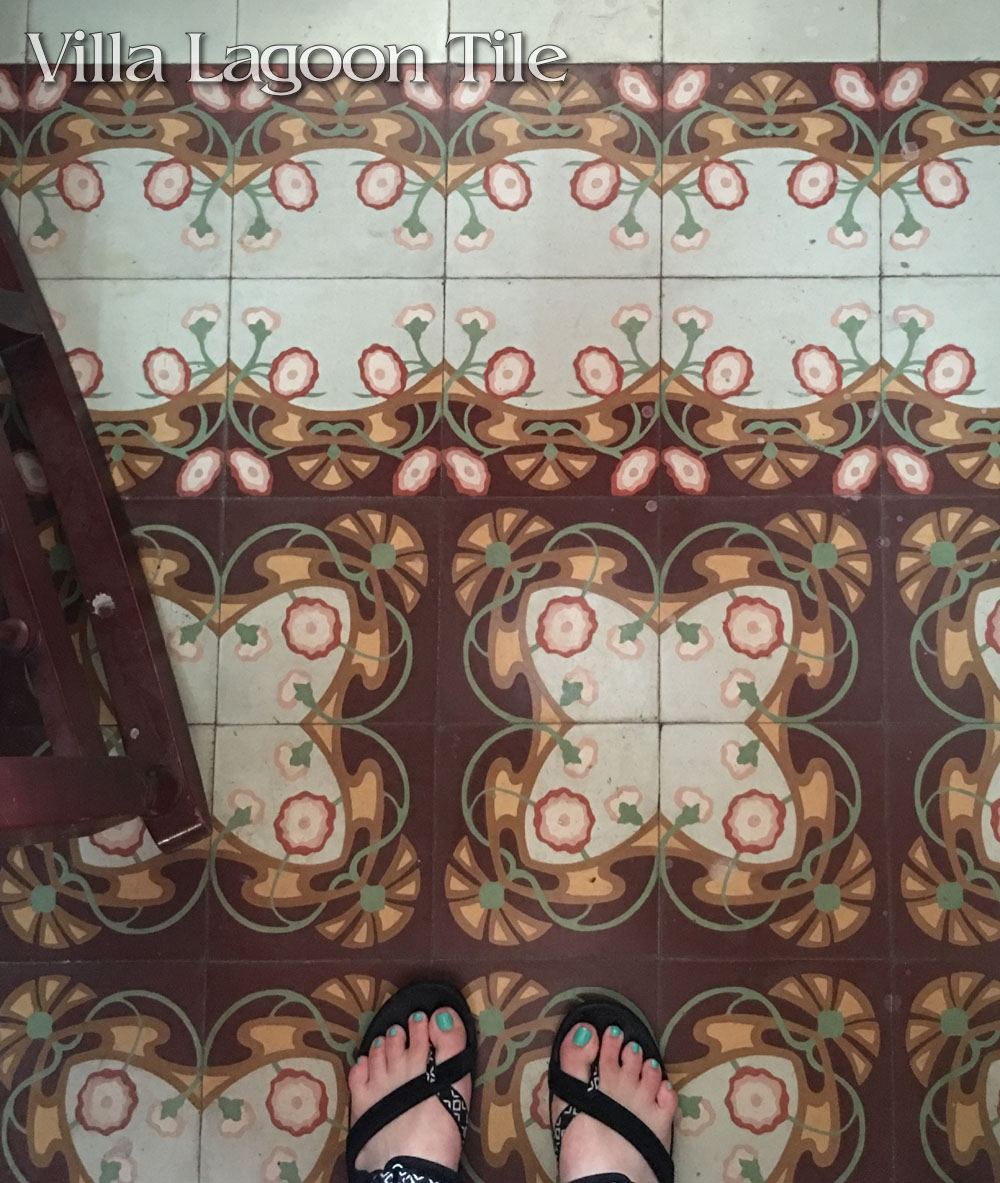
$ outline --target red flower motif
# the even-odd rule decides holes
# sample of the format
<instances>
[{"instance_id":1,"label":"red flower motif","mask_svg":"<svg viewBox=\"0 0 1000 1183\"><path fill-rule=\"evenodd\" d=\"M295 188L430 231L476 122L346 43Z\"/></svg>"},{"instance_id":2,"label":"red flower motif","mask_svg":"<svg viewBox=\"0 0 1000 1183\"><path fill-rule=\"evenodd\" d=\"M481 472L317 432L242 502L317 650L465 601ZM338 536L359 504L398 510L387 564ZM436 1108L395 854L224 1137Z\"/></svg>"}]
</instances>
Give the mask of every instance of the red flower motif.
<instances>
[{"instance_id":1,"label":"red flower motif","mask_svg":"<svg viewBox=\"0 0 1000 1183\"><path fill-rule=\"evenodd\" d=\"M58 191L64 202L73 210L88 212L98 207L104 199L105 193L102 180L97 170L93 165L80 161L70 163L59 170L56 183Z\"/></svg>"},{"instance_id":2,"label":"red flower motif","mask_svg":"<svg viewBox=\"0 0 1000 1183\"><path fill-rule=\"evenodd\" d=\"M20 99L18 89L8 69L0 66L0 111L10 112L16 110L20 103Z\"/></svg>"},{"instance_id":3,"label":"red flower motif","mask_svg":"<svg viewBox=\"0 0 1000 1183\"><path fill-rule=\"evenodd\" d=\"M289 401L307 394L312 390L318 379L318 361L310 351L299 348L289 348L277 355L272 362L268 375L269 390L275 396Z\"/></svg>"},{"instance_id":4,"label":"red flower motif","mask_svg":"<svg viewBox=\"0 0 1000 1183\"><path fill-rule=\"evenodd\" d=\"M520 396L528 390L535 375L535 368L533 360L525 351L509 347L495 352L486 363L484 378L485 388L490 395L502 399L507 399Z\"/></svg>"},{"instance_id":5,"label":"red flower motif","mask_svg":"<svg viewBox=\"0 0 1000 1183\"><path fill-rule=\"evenodd\" d=\"M831 86L838 99L856 110L872 110L878 106L878 96L863 70L856 66L839 65L834 67L831 78Z\"/></svg>"},{"instance_id":6,"label":"red flower motif","mask_svg":"<svg viewBox=\"0 0 1000 1183\"><path fill-rule=\"evenodd\" d=\"M798 205L810 208L817 208L829 202L835 194L838 176L836 166L825 160L815 158L802 161L794 167L788 178L787 185L789 194Z\"/></svg>"},{"instance_id":7,"label":"red flower motif","mask_svg":"<svg viewBox=\"0 0 1000 1183\"><path fill-rule=\"evenodd\" d=\"M691 108L702 99L708 87L710 79L710 68L706 66L692 66L686 67L679 72L666 90L663 104L666 109L677 112Z\"/></svg>"},{"instance_id":8,"label":"red flower motif","mask_svg":"<svg viewBox=\"0 0 1000 1183\"><path fill-rule=\"evenodd\" d=\"M164 210L176 209L187 200L193 185L193 172L186 163L176 159L156 163L147 174L144 183L144 192L147 201L155 207Z\"/></svg>"},{"instance_id":9,"label":"red flower motif","mask_svg":"<svg viewBox=\"0 0 1000 1183\"><path fill-rule=\"evenodd\" d=\"M948 160L938 159L925 162L918 168L917 179L918 186L929 203L940 208L952 208L963 203L969 195L969 187L966 177L956 164Z\"/></svg>"},{"instance_id":10,"label":"red flower motif","mask_svg":"<svg viewBox=\"0 0 1000 1183\"><path fill-rule=\"evenodd\" d=\"M909 105L917 99L926 85L928 74L927 65L910 63L899 67L891 74L883 90L883 105L890 110L898 110Z\"/></svg>"},{"instance_id":11,"label":"red flower motif","mask_svg":"<svg viewBox=\"0 0 1000 1183\"><path fill-rule=\"evenodd\" d=\"M37 113L47 112L59 106L70 84L72 72L68 69L61 69L56 72L53 82L46 82L44 77L41 73L37 74L28 89L25 102L28 110Z\"/></svg>"},{"instance_id":12,"label":"red flower motif","mask_svg":"<svg viewBox=\"0 0 1000 1183\"><path fill-rule=\"evenodd\" d=\"M201 82L189 82L189 89L196 102L210 110L221 113L229 109L231 104L231 100L223 81L210 80Z\"/></svg>"},{"instance_id":13,"label":"red flower motif","mask_svg":"<svg viewBox=\"0 0 1000 1183\"><path fill-rule=\"evenodd\" d=\"M440 455L437 448L429 446L423 446L409 453L400 463L393 477L393 492L397 495L414 495L421 492L429 486L440 464Z\"/></svg>"},{"instance_id":14,"label":"red flower motif","mask_svg":"<svg viewBox=\"0 0 1000 1183\"><path fill-rule=\"evenodd\" d=\"M990 824L992 829L993 835L997 841L1000 841L1000 798L994 800L991 806L990 819Z\"/></svg>"},{"instance_id":15,"label":"red flower motif","mask_svg":"<svg viewBox=\"0 0 1000 1183\"><path fill-rule=\"evenodd\" d=\"M304 1136L314 1131L326 1120L328 1111L328 1098L325 1084L310 1073L293 1069L281 1069L272 1080L266 1102L266 1107L273 1123L276 1127L294 1136Z\"/></svg>"},{"instance_id":16,"label":"red flower motif","mask_svg":"<svg viewBox=\"0 0 1000 1183\"><path fill-rule=\"evenodd\" d=\"M758 1134L769 1133L789 1117L789 1098L786 1086L781 1079L764 1069L745 1066L737 1070L731 1078L725 1102L733 1122L740 1127Z\"/></svg>"},{"instance_id":17,"label":"red flower motif","mask_svg":"<svg viewBox=\"0 0 1000 1183\"><path fill-rule=\"evenodd\" d=\"M418 82L415 78L416 71L413 64L407 63L400 67L401 90L405 98L425 110L434 111L442 109L445 105L445 100L432 79L426 76L422 82Z\"/></svg>"},{"instance_id":18,"label":"red flower motif","mask_svg":"<svg viewBox=\"0 0 1000 1183\"><path fill-rule=\"evenodd\" d=\"M594 210L605 208L613 203L618 194L621 184L621 172L619 166L604 159L584 163L577 168L570 181L571 196L583 208Z\"/></svg>"},{"instance_id":19,"label":"red flower motif","mask_svg":"<svg viewBox=\"0 0 1000 1183\"><path fill-rule=\"evenodd\" d=\"M185 393L189 390L191 378L191 369L183 356L177 349L166 347L158 347L148 352L143 361L143 372L147 383L154 392L167 398L172 398Z\"/></svg>"},{"instance_id":20,"label":"red flower motif","mask_svg":"<svg viewBox=\"0 0 1000 1183\"><path fill-rule=\"evenodd\" d=\"M227 464L240 490L248 495L263 496L270 494L273 486L273 473L266 459L247 447L230 450L227 456Z\"/></svg>"},{"instance_id":21,"label":"red flower motif","mask_svg":"<svg viewBox=\"0 0 1000 1183\"><path fill-rule=\"evenodd\" d=\"M385 209L395 204L401 198L405 185L405 176L401 165L387 159L371 162L363 168L357 180L356 186L358 195L363 204L374 209Z\"/></svg>"},{"instance_id":22,"label":"red flower motif","mask_svg":"<svg viewBox=\"0 0 1000 1183\"><path fill-rule=\"evenodd\" d=\"M616 467L611 479L611 491L614 496L624 496L633 495L647 486L655 473L658 462L658 455L655 448L647 446L633 448L623 456Z\"/></svg>"},{"instance_id":23,"label":"red flower motif","mask_svg":"<svg viewBox=\"0 0 1000 1183\"><path fill-rule=\"evenodd\" d=\"M963 393L971 384L976 373L975 360L966 348L953 345L945 345L937 349L928 357L923 374L925 386L930 392L943 398Z\"/></svg>"},{"instance_id":24,"label":"red flower motif","mask_svg":"<svg viewBox=\"0 0 1000 1183\"><path fill-rule=\"evenodd\" d=\"M843 368L833 352L828 347L817 345L806 345L799 349L793 357L793 368L796 377L802 387L811 394L826 396L840 392L843 382Z\"/></svg>"},{"instance_id":25,"label":"red flower motif","mask_svg":"<svg viewBox=\"0 0 1000 1183\"><path fill-rule=\"evenodd\" d=\"M466 448L455 447L444 450L443 458L446 469L456 489L462 493L474 496L484 495L489 489L491 478L485 461Z\"/></svg>"},{"instance_id":26,"label":"red flower motif","mask_svg":"<svg viewBox=\"0 0 1000 1183\"><path fill-rule=\"evenodd\" d=\"M538 839L554 850L574 854L582 851L589 840L596 820L592 809L586 797L562 787L549 792L534 805L533 824Z\"/></svg>"},{"instance_id":27,"label":"red flower motif","mask_svg":"<svg viewBox=\"0 0 1000 1183\"><path fill-rule=\"evenodd\" d=\"M339 612L324 600L306 596L298 596L288 608L282 626L282 631L289 650L312 660L318 660L329 655L340 645L342 637L342 624Z\"/></svg>"},{"instance_id":28,"label":"red flower motif","mask_svg":"<svg viewBox=\"0 0 1000 1183\"><path fill-rule=\"evenodd\" d=\"M753 367L751 357L744 351L730 345L719 349L709 355L704 364L702 378L706 392L720 398L729 398L740 394L749 386L753 376Z\"/></svg>"},{"instance_id":29,"label":"red flower motif","mask_svg":"<svg viewBox=\"0 0 1000 1183\"><path fill-rule=\"evenodd\" d=\"M542 1129L550 1129L550 1123L548 1074L545 1070L533 1090L529 1110L531 1119Z\"/></svg>"},{"instance_id":30,"label":"red flower motif","mask_svg":"<svg viewBox=\"0 0 1000 1183\"><path fill-rule=\"evenodd\" d=\"M783 633L784 627L780 612L774 605L759 597L740 595L731 600L727 608L723 624L723 630L730 646L736 651L753 658L767 657L780 647L784 639Z\"/></svg>"},{"instance_id":31,"label":"red flower motif","mask_svg":"<svg viewBox=\"0 0 1000 1183\"><path fill-rule=\"evenodd\" d=\"M390 398L405 390L408 379L408 371L402 359L396 351L389 346L374 344L364 350L358 362L361 379L367 390L376 397Z\"/></svg>"},{"instance_id":32,"label":"red flower motif","mask_svg":"<svg viewBox=\"0 0 1000 1183\"><path fill-rule=\"evenodd\" d=\"M660 99L648 74L640 67L628 65L618 65L615 76L615 86L622 101L633 108L649 112L657 110L660 105Z\"/></svg>"},{"instance_id":33,"label":"red flower motif","mask_svg":"<svg viewBox=\"0 0 1000 1183\"><path fill-rule=\"evenodd\" d=\"M987 618L985 626L985 639L987 644L996 652L1000 653L1000 602L998 602L991 611Z\"/></svg>"},{"instance_id":34,"label":"red flower motif","mask_svg":"<svg viewBox=\"0 0 1000 1183\"><path fill-rule=\"evenodd\" d=\"M848 452L839 463L833 475L833 490L837 495L848 496L857 495L871 483L879 466L881 458L878 449L872 446L863 446Z\"/></svg>"},{"instance_id":35,"label":"red flower motif","mask_svg":"<svg viewBox=\"0 0 1000 1183\"><path fill-rule=\"evenodd\" d=\"M137 852L142 845L147 832L144 822L138 817L90 835L89 841L106 854L122 857L127 857Z\"/></svg>"},{"instance_id":36,"label":"red flower motif","mask_svg":"<svg viewBox=\"0 0 1000 1183\"><path fill-rule=\"evenodd\" d=\"M663 450L662 460L674 484L679 492L695 495L707 493L710 478L707 466L701 458L686 448L675 446Z\"/></svg>"},{"instance_id":37,"label":"red flower motif","mask_svg":"<svg viewBox=\"0 0 1000 1183\"><path fill-rule=\"evenodd\" d=\"M597 628L597 615L583 596L566 595L552 598L547 604L539 618L536 630L536 643L545 653L565 657L570 657L582 652L590 645Z\"/></svg>"},{"instance_id":38,"label":"red flower motif","mask_svg":"<svg viewBox=\"0 0 1000 1183\"><path fill-rule=\"evenodd\" d=\"M784 829L786 806L775 796L755 789L732 798L722 823L725 835L738 853L763 853L774 848Z\"/></svg>"},{"instance_id":39,"label":"red flower motif","mask_svg":"<svg viewBox=\"0 0 1000 1183\"><path fill-rule=\"evenodd\" d=\"M76 1121L86 1130L104 1135L109 1135L125 1128L129 1123L138 1104L137 1088L125 1070L119 1069L102 1069L90 1073L78 1093L75 1110Z\"/></svg>"},{"instance_id":40,"label":"red flower motif","mask_svg":"<svg viewBox=\"0 0 1000 1183\"><path fill-rule=\"evenodd\" d=\"M577 354L573 363L574 370L581 387L589 394L604 398L620 393L624 382L624 371L614 354L609 349L602 347L587 347Z\"/></svg>"},{"instance_id":41,"label":"red flower motif","mask_svg":"<svg viewBox=\"0 0 1000 1183\"><path fill-rule=\"evenodd\" d=\"M933 476L928 460L911 449L901 445L893 445L883 449L887 467L898 487L907 493L929 493L933 483Z\"/></svg>"},{"instance_id":42,"label":"red flower motif","mask_svg":"<svg viewBox=\"0 0 1000 1183\"><path fill-rule=\"evenodd\" d=\"M103 378L103 364L97 354L90 350L82 348L77 348L70 351L67 356L83 397L87 398L97 390Z\"/></svg>"},{"instance_id":43,"label":"red flower motif","mask_svg":"<svg viewBox=\"0 0 1000 1183\"><path fill-rule=\"evenodd\" d=\"M461 80L453 87L450 97L450 104L453 109L465 113L478 108L484 104L494 85L494 80L491 70L487 67L481 66L474 69L474 79L470 82Z\"/></svg>"},{"instance_id":44,"label":"red flower motif","mask_svg":"<svg viewBox=\"0 0 1000 1183\"><path fill-rule=\"evenodd\" d=\"M303 791L284 801L273 824L278 843L287 854L307 856L319 852L332 835L335 825L336 811L335 805L327 799L307 791Z\"/></svg>"},{"instance_id":45,"label":"red flower motif","mask_svg":"<svg viewBox=\"0 0 1000 1183\"><path fill-rule=\"evenodd\" d=\"M526 206L533 193L528 175L521 165L510 161L500 161L491 165L485 170L483 182L487 195L495 206L503 210L516 211Z\"/></svg>"},{"instance_id":46,"label":"red flower motif","mask_svg":"<svg viewBox=\"0 0 1000 1183\"><path fill-rule=\"evenodd\" d=\"M715 208L729 210L741 206L747 198L748 190L746 179L736 166L726 161L715 160L707 162L701 166L698 176L698 187L708 202Z\"/></svg>"},{"instance_id":47,"label":"red flower motif","mask_svg":"<svg viewBox=\"0 0 1000 1183\"><path fill-rule=\"evenodd\" d=\"M310 208L318 199L318 188L314 177L306 165L293 161L286 161L277 165L272 169L269 179L269 188L276 199L284 208L298 212Z\"/></svg>"}]
</instances>

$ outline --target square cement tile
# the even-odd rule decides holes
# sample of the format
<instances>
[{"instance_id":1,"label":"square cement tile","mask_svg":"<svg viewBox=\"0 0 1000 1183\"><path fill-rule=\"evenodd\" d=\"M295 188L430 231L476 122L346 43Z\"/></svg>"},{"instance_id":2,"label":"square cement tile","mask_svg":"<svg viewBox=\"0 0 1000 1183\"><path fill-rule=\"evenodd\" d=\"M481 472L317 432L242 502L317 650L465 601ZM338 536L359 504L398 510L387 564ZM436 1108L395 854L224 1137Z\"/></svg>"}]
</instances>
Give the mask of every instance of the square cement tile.
<instances>
[{"instance_id":1,"label":"square cement tile","mask_svg":"<svg viewBox=\"0 0 1000 1183\"><path fill-rule=\"evenodd\" d=\"M959 0L945 12L932 0L884 0L881 10L881 53L887 60L988 60L1000 56L1000 40L991 26L983 24L981 10L974 0Z\"/></svg>"},{"instance_id":2,"label":"square cement tile","mask_svg":"<svg viewBox=\"0 0 1000 1183\"><path fill-rule=\"evenodd\" d=\"M10 0L6 6L3 26L0 30L0 62L10 63L23 62L25 54L27 22L28 0Z\"/></svg>"}]
</instances>

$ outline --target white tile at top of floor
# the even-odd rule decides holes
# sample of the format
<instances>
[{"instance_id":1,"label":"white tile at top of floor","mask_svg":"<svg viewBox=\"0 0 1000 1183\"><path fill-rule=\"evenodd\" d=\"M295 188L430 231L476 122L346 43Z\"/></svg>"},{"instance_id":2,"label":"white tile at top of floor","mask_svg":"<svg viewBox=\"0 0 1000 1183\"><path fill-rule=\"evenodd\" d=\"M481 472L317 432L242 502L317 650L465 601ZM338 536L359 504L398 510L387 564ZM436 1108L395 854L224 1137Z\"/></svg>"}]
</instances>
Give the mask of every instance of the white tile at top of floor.
<instances>
[{"instance_id":1,"label":"white tile at top of floor","mask_svg":"<svg viewBox=\"0 0 1000 1183\"><path fill-rule=\"evenodd\" d=\"M991 0L881 0L881 53L884 60L989 60L1000 56L1000 21L996 20L997 9Z\"/></svg>"},{"instance_id":2,"label":"white tile at top of floor","mask_svg":"<svg viewBox=\"0 0 1000 1183\"><path fill-rule=\"evenodd\" d=\"M663 29L663 57L667 62L727 62L872 61L878 56L878 0L664 0Z\"/></svg>"},{"instance_id":3,"label":"white tile at top of floor","mask_svg":"<svg viewBox=\"0 0 1000 1183\"><path fill-rule=\"evenodd\" d=\"M210 5L201 0L172 0L167 4L138 4L133 0L48 0L28 0L28 31L41 33L43 45L50 60L55 60L62 43L62 34L82 28L85 33L104 32L121 32L123 56L128 46L155 45L161 50L165 62L187 63L191 57L187 32L204 34L201 44L201 62L223 61L226 48L235 43L237 0L214 0ZM88 61L93 60L90 38L85 43ZM105 61L111 46L105 42Z\"/></svg>"},{"instance_id":4,"label":"white tile at top of floor","mask_svg":"<svg viewBox=\"0 0 1000 1183\"><path fill-rule=\"evenodd\" d=\"M13 62L23 60L25 48L25 34L27 27L27 0L2 0L2 12L0 12L0 62Z\"/></svg>"}]
</instances>

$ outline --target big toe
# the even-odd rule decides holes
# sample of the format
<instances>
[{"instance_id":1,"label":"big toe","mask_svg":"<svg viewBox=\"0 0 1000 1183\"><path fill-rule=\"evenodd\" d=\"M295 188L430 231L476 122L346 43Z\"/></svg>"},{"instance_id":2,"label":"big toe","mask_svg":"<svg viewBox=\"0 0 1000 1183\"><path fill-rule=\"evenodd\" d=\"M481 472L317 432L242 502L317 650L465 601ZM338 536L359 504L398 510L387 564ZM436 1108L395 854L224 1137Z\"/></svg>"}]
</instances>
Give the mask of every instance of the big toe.
<instances>
[{"instance_id":1,"label":"big toe","mask_svg":"<svg viewBox=\"0 0 1000 1183\"><path fill-rule=\"evenodd\" d=\"M461 1052L468 1041L464 1024L456 1012L451 1007L443 1007L434 1012L428 1027L428 1035L435 1052L435 1061L439 1064Z\"/></svg>"},{"instance_id":2,"label":"big toe","mask_svg":"<svg viewBox=\"0 0 1000 1183\"><path fill-rule=\"evenodd\" d=\"M559 1054L560 1065L567 1074L581 1081L589 1081L593 1064L597 1056L599 1044L595 1029L588 1024L581 1023L573 1027L563 1040Z\"/></svg>"}]
</instances>

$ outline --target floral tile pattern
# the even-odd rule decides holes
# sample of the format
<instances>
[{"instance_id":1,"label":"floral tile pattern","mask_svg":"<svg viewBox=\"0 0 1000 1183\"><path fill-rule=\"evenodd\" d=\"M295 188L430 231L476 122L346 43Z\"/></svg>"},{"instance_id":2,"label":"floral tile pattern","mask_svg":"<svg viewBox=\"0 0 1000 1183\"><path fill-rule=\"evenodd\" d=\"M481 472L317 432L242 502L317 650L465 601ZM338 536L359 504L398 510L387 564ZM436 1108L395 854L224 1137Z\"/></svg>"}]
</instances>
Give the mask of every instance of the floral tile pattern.
<instances>
[{"instance_id":1,"label":"floral tile pattern","mask_svg":"<svg viewBox=\"0 0 1000 1183\"><path fill-rule=\"evenodd\" d=\"M579 986L630 997L650 1015L682 1102L674 1136L679 1183L938 1179L974 1183L1000 1173L1000 976L1000 566L1000 367L991 319L1000 260L996 217L1000 74L979 37L947 61L903 36L926 6L882 3L882 53L874 3L767 7L630 3L630 15L517 0L495 14L532 44L579 40L564 83L514 82L481 59L469 83L442 51L421 83L337 80L272 97L247 84L190 86L178 65L159 83L43 82L13 51L0 68L0 194L40 279L129 514L162 623L212 807L212 832L201 844L164 856L137 819L78 840L7 851L0 862L0 1065L3 1178L71 1183L320 1183L343 1179L347 1073L359 1033L393 987L427 970L455 978L476 1012L482 1042L467 1168L474 1183L553 1179L545 1072L550 1034ZM0 409L112 752L119 740L66 549L17 406ZM47 748L23 667L0 665L0 752L44 756ZM369 6L368 30L458 29L471 8L429 0L400 24L384 3ZM244 1L215 14L212 35L267 41L284 10ZM308 3L298 15L303 42L341 37L342 15ZM48 34L64 19L62 0L32 0L31 15Z\"/></svg>"}]
</instances>

